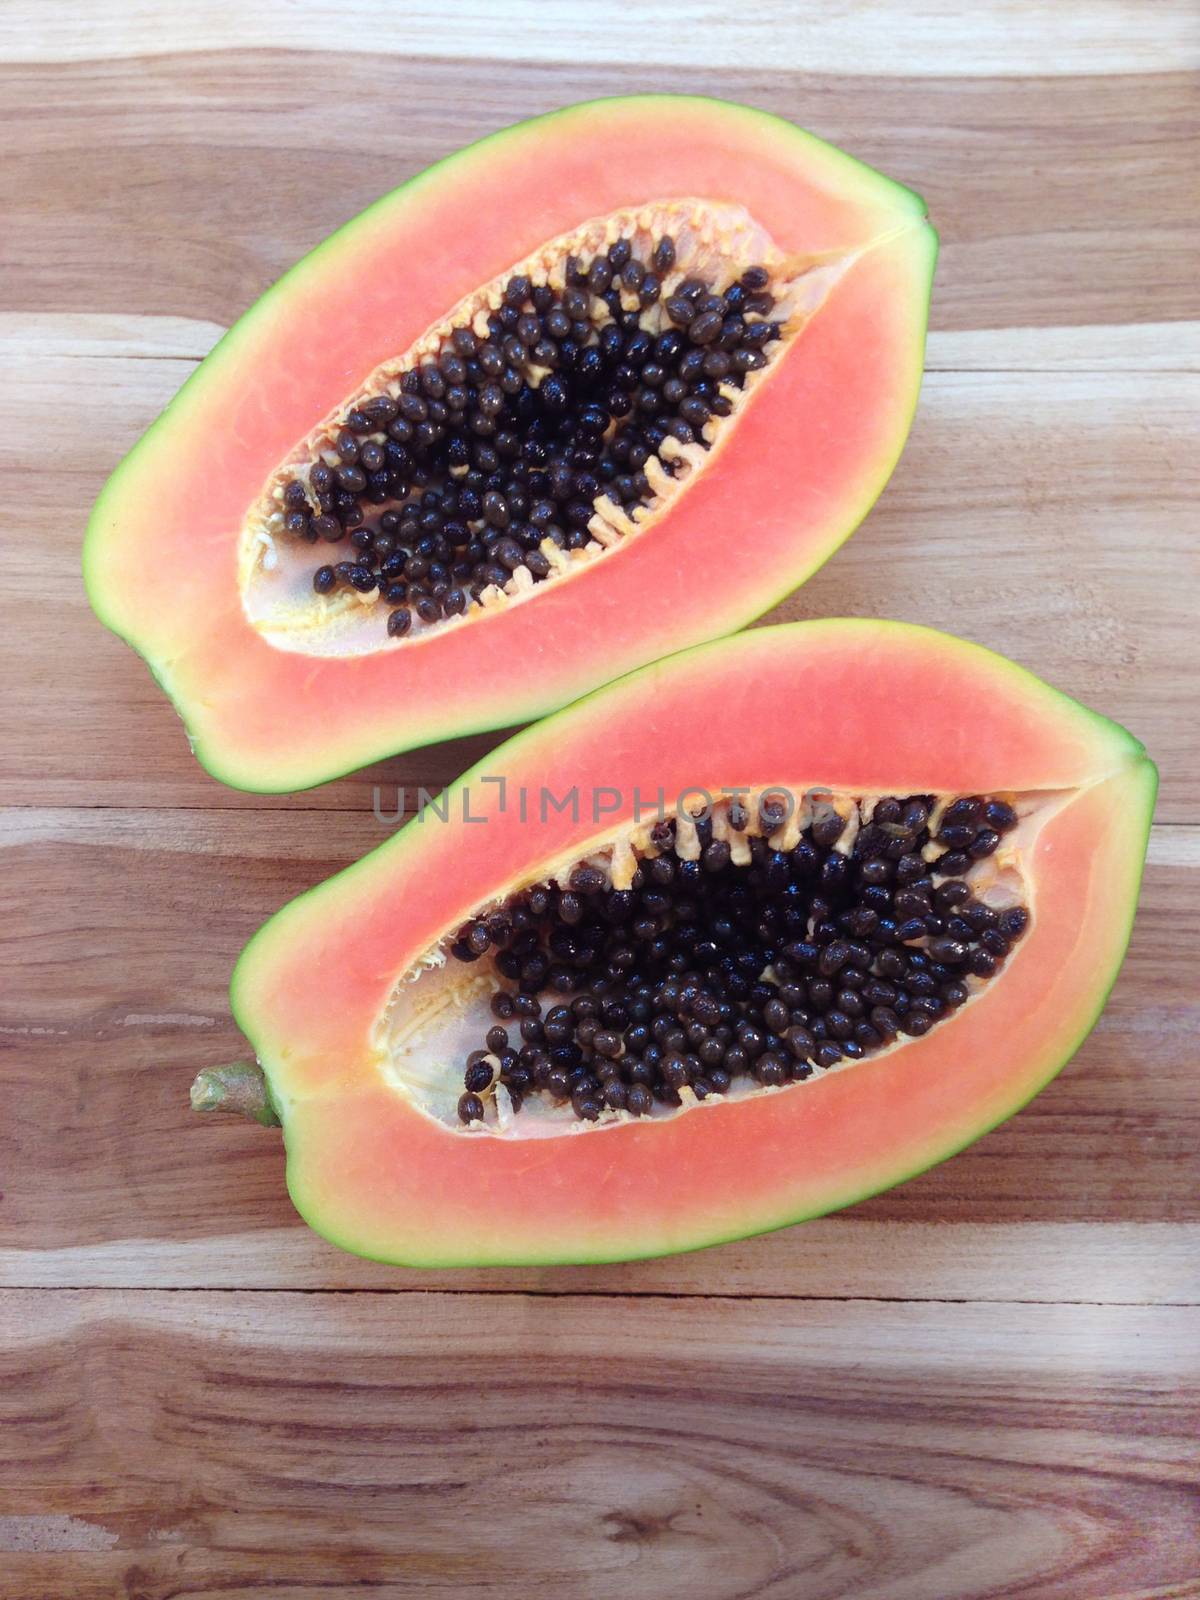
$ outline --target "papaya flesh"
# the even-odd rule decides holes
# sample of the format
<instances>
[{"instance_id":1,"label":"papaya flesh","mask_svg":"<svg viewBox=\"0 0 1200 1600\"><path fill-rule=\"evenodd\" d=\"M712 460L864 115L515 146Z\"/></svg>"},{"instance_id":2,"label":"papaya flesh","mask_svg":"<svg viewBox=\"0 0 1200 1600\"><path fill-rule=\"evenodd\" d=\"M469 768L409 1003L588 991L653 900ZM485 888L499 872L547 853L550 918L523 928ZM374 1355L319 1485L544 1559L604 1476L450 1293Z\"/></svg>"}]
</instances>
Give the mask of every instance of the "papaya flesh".
<instances>
[{"instance_id":1,"label":"papaya flesh","mask_svg":"<svg viewBox=\"0 0 1200 1600\"><path fill-rule=\"evenodd\" d=\"M621 1260L695 1248L810 1218L883 1189L949 1156L1017 1110L1061 1068L1093 1025L1118 970L1132 923L1156 784L1155 770L1131 735L999 656L947 635L898 623L834 620L767 628L678 654L613 684L508 741L378 850L286 907L248 944L232 979L233 1008L260 1061L267 1095L246 1095L247 1068L230 1077L232 1102L284 1127L290 1195L307 1222L344 1249L414 1266ZM815 837L855 875L895 837L907 853L915 836L932 886L946 884L947 839L966 847L978 838L978 805L946 809L955 797L986 797L1003 835L957 868L977 907L999 907L1013 936L991 976L938 964L963 962L935 929L899 924L891 941L911 973L924 969L965 989L921 1037L901 1031L861 1055L812 1065L784 1084L751 1068L719 1092L667 1094L644 1116L605 1106L595 1115L535 1087L515 1096L487 1086L483 1119L461 1119L464 1059L496 1020L490 996L538 989L504 978L495 948L463 960L463 940L495 909L530 903L529 886L578 886L581 863L648 905L660 796L674 825L675 856L734 872L719 846L734 838L723 822L691 823L699 797L740 793L748 885L758 883L771 959L755 979L766 995L790 975L813 996L803 1018L830 1023L834 1001L816 996L819 970L775 932L788 882L825 868L797 865ZM801 937L829 949L839 897L822 912L806 887ZM720 953L692 940L694 963L719 997L746 993L718 981ZM930 822L915 834L879 797L920 797ZM795 818L762 824L762 802L785 791L802 798ZM873 900L902 921L899 878L881 870ZM196 1093L202 1108L222 1100L219 1075ZM932 910L949 919L955 908L932 887ZM964 809L976 822L958 838L951 828ZM563 998L542 992L541 1018Z\"/></svg>"},{"instance_id":2,"label":"papaya flesh","mask_svg":"<svg viewBox=\"0 0 1200 1600\"><path fill-rule=\"evenodd\" d=\"M647 96L588 103L522 124L458 153L378 202L293 268L225 337L111 478L92 515L83 558L89 597L100 618L141 652L183 717L200 761L229 784L265 792L309 786L401 749L538 716L652 659L742 627L806 577L855 528L881 490L901 450L916 402L936 241L919 197L793 126L745 107L689 97Z\"/></svg>"}]
</instances>

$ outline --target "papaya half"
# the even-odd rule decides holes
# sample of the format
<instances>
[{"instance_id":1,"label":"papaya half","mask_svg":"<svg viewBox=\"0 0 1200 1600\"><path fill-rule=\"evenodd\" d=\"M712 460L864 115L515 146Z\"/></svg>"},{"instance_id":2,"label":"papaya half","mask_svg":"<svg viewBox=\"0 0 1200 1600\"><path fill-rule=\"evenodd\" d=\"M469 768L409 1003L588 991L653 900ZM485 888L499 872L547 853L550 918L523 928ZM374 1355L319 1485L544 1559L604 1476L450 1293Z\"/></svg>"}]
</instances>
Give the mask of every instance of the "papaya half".
<instances>
[{"instance_id":1,"label":"papaya half","mask_svg":"<svg viewBox=\"0 0 1200 1600\"><path fill-rule=\"evenodd\" d=\"M439 1265L608 1261L696 1248L815 1216L883 1189L947 1157L1016 1111L1064 1065L1095 1021L1118 970L1131 928L1156 785L1156 771L1131 735L998 655L936 631L890 622L832 620L766 628L681 653L628 676L509 740L375 852L282 909L245 948L232 981L233 1008L258 1060L201 1074L192 1093L198 1110L224 1105L283 1125L291 1198L312 1227L347 1250L395 1263Z\"/></svg>"},{"instance_id":2,"label":"papaya half","mask_svg":"<svg viewBox=\"0 0 1200 1600\"><path fill-rule=\"evenodd\" d=\"M96 614L142 654L184 719L198 757L215 776L242 788L271 792L311 785L398 750L535 717L662 655L740 628L809 575L858 524L882 489L905 440L918 393L936 240L918 195L773 116L711 99L649 95L582 104L505 130L445 160L370 207L287 273L226 335L108 482L90 520L83 565Z\"/></svg>"}]
</instances>

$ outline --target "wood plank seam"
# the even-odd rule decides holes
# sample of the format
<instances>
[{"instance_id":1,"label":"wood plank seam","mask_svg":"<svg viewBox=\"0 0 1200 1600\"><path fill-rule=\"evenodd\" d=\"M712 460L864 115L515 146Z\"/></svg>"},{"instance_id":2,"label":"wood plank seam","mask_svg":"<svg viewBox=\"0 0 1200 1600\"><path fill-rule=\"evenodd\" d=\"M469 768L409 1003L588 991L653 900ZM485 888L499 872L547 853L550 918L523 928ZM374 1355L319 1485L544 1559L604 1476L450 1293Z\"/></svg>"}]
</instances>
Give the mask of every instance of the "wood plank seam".
<instances>
[{"instance_id":1,"label":"wood plank seam","mask_svg":"<svg viewBox=\"0 0 1200 1600\"><path fill-rule=\"evenodd\" d=\"M655 1290L533 1289L455 1287L442 1281L428 1285L314 1287L245 1285L233 1288L204 1285L127 1285L118 1291L108 1282L49 1283L13 1281L2 1284L0 1298L11 1292L46 1294L127 1292L168 1296L233 1294L263 1296L295 1295L304 1297L449 1295L482 1299L495 1298L546 1300L648 1302L685 1300L728 1301L740 1304L823 1304L925 1306L952 1305L1008 1307L1017 1306L1057 1306L1096 1309L1115 1307L1161 1307L1183 1309L1200 1307L1200 1291L1196 1298L1092 1299L1076 1297L1031 1297L935 1296L810 1293L747 1294L743 1292L708 1289Z\"/></svg>"}]
</instances>

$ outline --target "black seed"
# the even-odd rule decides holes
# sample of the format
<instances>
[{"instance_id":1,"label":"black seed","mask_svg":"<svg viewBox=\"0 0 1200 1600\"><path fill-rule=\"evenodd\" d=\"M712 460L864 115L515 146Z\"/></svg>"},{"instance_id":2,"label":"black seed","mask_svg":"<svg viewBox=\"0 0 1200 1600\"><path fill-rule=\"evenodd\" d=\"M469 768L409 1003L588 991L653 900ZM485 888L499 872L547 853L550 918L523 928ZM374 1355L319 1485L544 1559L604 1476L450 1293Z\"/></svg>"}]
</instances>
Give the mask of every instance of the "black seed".
<instances>
[{"instance_id":1,"label":"black seed","mask_svg":"<svg viewBox=\"0 0 1200 1600\"><path fill-rule=\"evenodd\" d=\"M650 1089L640 1082L631 1085L627 1092L625 1109L635 1116L645 1116L651 1112L653 1105L653 1096Z\"/></svg>"},{"instance_id":2,"label":"black seed","mask_svg":"<svg viewBox=\"0 0 1200 1600\"><path fill-rule=\"evenodd\" d=\"M493 419L504 407L504 393L499 384L493 382L486 384L478 391L477 400L478 406L485 416Z\"/></svg>"},{"instance_id":3,"label":"black seed","mask_svg":"<svg viewBox=\"0 0 1200 1600\"><path fill-rule=\"evenodd\" d=\"M830 850L841 837L845 829L844 819L835 811L829 810L815 818L811 827L812 840L820 849Z\"/></svg>"},{"instance_id":4,"label":"black seed","mask_svg":"<svg viewBox=\"0 0 1200 1600\"><path fill-rule=\"evenodd\" d=\"M902 918L925 917L932 912L931 902L925 895L910 888L906 888L897 891L894 897L894 910L897 917Z\"/></svg>"},{"instance_id":5,"label":"black seed","mask_svg":"<svg viewBox=\"0 0 1200 1600\"><path fill-rule=\"evenodd\" d=\"M789 1006L779 998L774 998L766 1003L763 1009L763 1018L769 1028L777 1034L783 1034L788 1029L791 1020Z\"/></svg>"},{"instance_id":6,"label":"black seed","mask_svg":"<svg viewBox=\"0 0 1200 1600\"><path fill-rule=\"evenodd\" d=\"M632 259L625 262L621 270L621 282L626 289L635 293L641 289L645 278L645 270L641 262ZM610 261L613 253L610 250Z\"/></svg>"},{"instance_id":7,"label":"black seed","mask_svg":"<svg viewBox=\"0 0 1200 1600\"><path fill-rule=\"evenodd\" d=\"M482 1121L484 1117L484 1104L477 1094L468 1092L463 1094L458 1101L457 1110L460 1121L466 1124L476 1121Z\"/></svg>"},{"instance_id":8,"label":"black seed","mask_svg":"<svg viewBox=\"0 0 1200 1600\"><path fill-rule=\"evenodd\" d=\"M814 978L809 980L808 987L808 995L811 1006L819 1011L825 1011L832 1002L834 991L832 983L827 978Z\"/></svg>"},{"instance_id":9,"label":"black seed","mask_svg":"<svg viewBox=\"0 0 1200 1600\"><path fill-rule=\"evenodd\" d=\"M730 848L727 842L720 840L714 840L704 851L702 859L705 870L711 873L718 873L728 866L731 858Z\"/></svg>"},{"instance_id":10,"label":"black seed","mask_svg":"<svg viewBox=\"0 0 1200 1600\"><path fill-rule=\"evenodd\" d=\"M949 851L938 859L934 864L934 870L949 877L960 877L968 871L972 864L972 858L964 852L956 851Z\"/></svg>"},{"instance_id":11,"label":"black seed","mask_svg":"<svg viewBox=\"0 0 1200 1600\"><path fill-rule=\"evenodd\" d=\"M1015 810L1005 802L991 799L984 807L983 819L987 827L1001 833L1006 832L1016 825L1018 819Z\"/></svg>"},{"instance_id":12,"label":"black seed","mask_svg":"<svg viewBox=\"0 0 1200 1600\"><path fill-rule=\"evenodd\" d=\"M887 1039L894 1037L899 1028L899 1019L893 1007L887 1006L873 1007L869 1014L870 1023L880 1035Z\"/></svg>"},{"instance_id":13,"label":"black seed","mask_svg":"<svg viewBox=\"0 0 1200 1600\"><path fill-rule=\"evenodd\" d=\"M602 1105L594 1088L590 1086L575 1089L571 1097L572 1107L576 1116L583 1120L596 1121L601 1114Z\"/></svg>"},{"instance_id":14,"label":"black seed","mask_svg":"<svg viewBox=\"0 0 1200 1600\"><path fill-rule=\"evenodd\" d=\"M856 989L845 987L835 995L835 1005L838 1010L854 1018L861 1017L866 1009L865 1003Z\"/></svg>"},{"instance_id":15,"label":"black seed","mask_svg":"<svg viewBox=\"0 0 1200 1600\"><path fill-rule=\"evenodd\" d=\"M704 399L696 396L690 396L680 403L679 409L681 418L694 428L699 429L703 427L710 415L710 407Z\"/></svg>"},{"instance_id":16,"label":"black seed","mask_svg":"<svg viewBox=\"0 0 1200 1600\"><path fill-rule=\"evenodd\" d=\"M699 345L708 345L721 333L723 319L720 311L712 310L694 318L688 325L687 332L693 343ZM668 311L670 315L672 302L668 302Z\"/></svg>"},{"instance_id":17,"label":"black seed","mask_svg":"<svg viewBox=\"0 0 1200 1600\"><path fill-rule=\"evenodd\" d=\"M744 326L741 337L744 345L754 349L761 349L767 344L781 337L782 330L778 323L770 322L760 322Z\"/></svg>"},{"instance_id":18,"label":"black seed","mask_svg":"<svg viewBox=\"0 0 1200 1600\"><path fill-rule=\"evenodd\" d=\"M968 847L968 853L974 860L982 859L994 852L1000 844L1000 835L993 830L988 829L979 832Z\"/></svg>"},{"instance_id":19,"label":"black seed","mask_svg":"<svg viewBox=\"0 0 1200 1600\"><path fill-rule=\"evenodd\" d=\"M617 1111L627 1109L628 1091L619 1078L610 1078L603 1086L601 1093L601 1098L605 1106L612 1110Z\"/></svg>"},{"instance_id":20,"label":"black seed","mask_svg":"<svg viewBox=\"0 0 1200 1600\"><path fill-rule=\"evenodd\" d=\"M617 239L609 248L607 254L608 261L614 272L620 271L631 259L632 248L628 239L623 237Z\"/></svg>"},{"instance_id":21,"label":"black seed","mask_svg":"<svg viewBox=\"0 0 1200 1600\"><path fill-rule=\"evenodd\" d=\"M967 885L959 880L948 880L940 885L934 892L934 901L939 910L946 912L969 898L970 891Z\"/></svg>"},{"instance_id":22,"label":"black seed","mask_svg":"<svg viewBox=\"0 0 1200 1600\"><path fill-rule=\"evenodd\" d=\"M790 1075L789 1065L781 1055L773 1052L764 1052L755 1062L754 1075L760 1083L766 1086L781 1086L787 1082Z\"/></svg>"},{"instance_id":23,"label":"black seed","mask_svg":"<svg viewBox=\"0 0 1200 1600\"><path fill-rule=\"evenodd\" d=\"M491 1086L494 1080L494 1070L492 1065L486 1061L473 1061L467 1068L464 1074L464 1083L467 1090L476 1095L487 1091Z\"/></svg>"},{"instance_id":24,"label":"black seed","mask_svg":"<svg viewBox=\"0 0 1200 1600\"><path fill-rule=\"evenodd\" d=\"M1002 911L999 915L998 929L1009 940L1018 939L1024 932L1028 925L1029 918L1028 913L1023 907L1015 906Z\"/></svg>"},{"instance_id":25,"label":"black seed","mask_svg":"<svg viewBox=\"0 0 1200 1600\"><path fill-rule=\"evenodd\" d=\"M824 977L830 977L839 971L851 957L847 942L835 939L822 950L818 959L818 969Z\"/></svg>"},{"instance_id":26,"label":"black seed","mask_svg":"<svg viewBox=\"0 0 1200 1600\"><path fill-rule=\"evenodd\" d=\"M944 833L945 827L961 824L970 829L970 838L983 821L984 801L978 797L957 799L948 806L943 816L943 828L939 838Z\"/></svg>"},{"instance_id":27,"label":"black seed","mask_svg":"<svg viewBox=\"0 0 1200 1600\"><path fill-rule=\"evenodd\" d=\"M798 1025L788 1029L784 1035L784 1039L792 1055L798 1060L810 1060L816 1048L816 1041L811 1031L806 1027Z\"/></svg>"},{"instance_id":28,"label":"black seed","mask_svg":"<svg viewBox=\"0 0 1200 1600\"><path fill-rule=\"evenodd\" d=\"M933 1026L933 1019L925 1012L914 1008L908 1010L900 1020L900 1027L903 1032L914 1037L922 1037Z\"/></svg>"},{"instance_id":29,"label":"black seed","mask_svg":"<svg viewBox=\"0 0 1200 1600\"><path fill-rule=\"evenodd\" d=\"M661 284L660 277L652 273L647 273L643 279L638 293L641 306L645 307L654 303L658 300L661 294Z\"/></svg>"},{"instance_id":30,"label":"black seed","mask_svg":"<svg viewBox=\"0 0 1200 1600\"><path fill-rule=\"evenodd\" d=\"M849 1037L853 1031L853 1025L850 1018L843 1011L836 1009L831 1009L826 1013L825 1020L827 1029L835 1038L842 1039Z\"/></svg>"}]
</instances>

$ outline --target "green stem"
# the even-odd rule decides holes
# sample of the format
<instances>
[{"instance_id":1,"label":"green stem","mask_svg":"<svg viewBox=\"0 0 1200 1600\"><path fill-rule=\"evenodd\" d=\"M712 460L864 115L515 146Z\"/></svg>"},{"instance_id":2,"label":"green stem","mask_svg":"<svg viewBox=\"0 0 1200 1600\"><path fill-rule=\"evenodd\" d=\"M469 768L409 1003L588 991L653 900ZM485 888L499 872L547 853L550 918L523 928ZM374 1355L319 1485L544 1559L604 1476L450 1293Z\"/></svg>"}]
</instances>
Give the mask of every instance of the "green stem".
<instances>
[{"instance_id":1,"label":"green stem","mask_svg":"<svg viewBox=\"0 0 1200 1600\"><path fill-rule=\"evenodd\" d=\"M201 1071L191 1085L190 1100L192 1109L201 1112L223 1111L239 1114L268 1127L280 1126L280 1120L274 1108L265 1076L257 1061L239 1061Z\"/></svg>"}]
</instances>

